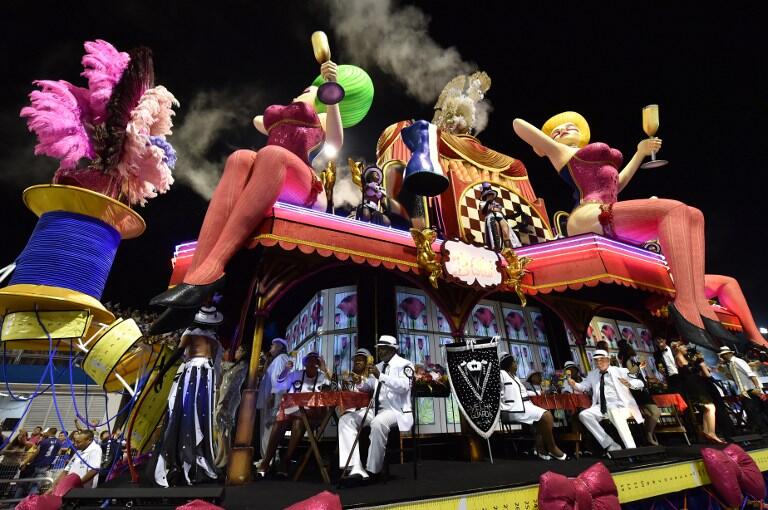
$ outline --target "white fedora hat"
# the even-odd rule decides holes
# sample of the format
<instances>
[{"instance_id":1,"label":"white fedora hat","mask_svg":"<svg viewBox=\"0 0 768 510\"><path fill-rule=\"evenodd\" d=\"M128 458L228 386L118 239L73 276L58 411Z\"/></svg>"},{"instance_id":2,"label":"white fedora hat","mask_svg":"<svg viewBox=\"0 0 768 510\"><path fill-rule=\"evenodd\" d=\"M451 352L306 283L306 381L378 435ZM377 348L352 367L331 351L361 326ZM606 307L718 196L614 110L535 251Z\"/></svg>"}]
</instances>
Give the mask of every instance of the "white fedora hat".
<instances>
[{"instance_id":1,"label":"white fedora hat","mask_svg":"<svg viewBox=\"0 0 768 510\"><path fill-rule=\"evenodd\" d=\"M217 326L223 323L224 319L223 314L217 310L215 306L203 306L196 314L194 318L194 323L205 326Z\"/></svg>"},{"instance_id":2,"label":"white fedora hat","mask_svg":"<svg viewBox=\"0 0 768 510\"><path fill-rule=\"evenodd\" d=\"M398 348L398 344L397 340L394 336L388 335L381 335L376 343L376 347L389 347L393 348L397 350Z\"/></svg>"}]
</instances>

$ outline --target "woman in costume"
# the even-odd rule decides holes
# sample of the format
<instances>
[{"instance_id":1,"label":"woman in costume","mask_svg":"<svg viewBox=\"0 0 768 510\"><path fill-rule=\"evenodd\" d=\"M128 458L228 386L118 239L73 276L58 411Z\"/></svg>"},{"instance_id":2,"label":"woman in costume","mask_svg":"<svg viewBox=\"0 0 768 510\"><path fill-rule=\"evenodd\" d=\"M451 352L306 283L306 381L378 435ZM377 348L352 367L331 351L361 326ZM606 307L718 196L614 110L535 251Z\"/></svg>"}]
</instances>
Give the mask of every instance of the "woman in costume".
<instances>
[{"instance_id":1,"label":"woman in costume","mask_svg":"<svg viewBox=\"0 0 768 510\"><path fill-rule=\"evenodd\" d=\"M500 359L501 391L501 405L502 419L506 422L522 423L529 425L536 424L536 455L545 460L549 460L553 457L558 460L566 460L567 456L555 443L553 435L554 418L550 412L531 403L530 398L534 393L527 389L523 382L517 376L517 362L511 354L506 354Z\"/></svg>"},{"instance_id":2,"label":"woman in costume","mask_svg":"<svg viewBox=\"0 0 768 510\"><path fill-rule=\"evenodd\" d=\"M631 180L644 158L661 148L661 140L657 138L642 140L630 161L621 169L623 158L620 152L603 143L590 143L590 128L584 117L575 112L564 112L549 119L540 130L522 119L514 119L514 132L533 147L538 156L546 156L559 174L573 189L577 202L569 217L567 228L570 235L592 232L640 244L651 239L658 239L673 275L676 293L674 303L669 309L679 333L687 340L710 346L709 335L731 342L736 340L721 324L706 299L704 264L705 259L704 218L701 211L675 200L661 199L649 199L618 201L618 194Z\"/></svg>"},{"instance_id":3,"label":"woman in costume","mask_svg":"<svg viewBox=\"0 0 768 510\"><path fill-rule=\"evenodd\" d=\"M726 444L716 433L717 416L715 403L707 387L706 382L699 373L699 367L691 365L688 356L688 348L681 342L672 342L670 346L674 355L685 399L691 405L700 407L702 411L702 435L709 441L716 444Z\"/></svg>"},{"instance_id":4,"label":"woman in costume","mask_svg":"<svg viewBox=\"0 0 768 510\"><path fill-rule=\"evenodd\" d=\"M217 378L215 373L216 361L221 350L216 329L223 321L223 315L214 307L203 306L195 316L191 326L183 333L179 349L184 349L184 361L179 367L169 394L167 423L162 440L158 446L153 473L156 484L163 486L189 485L216 480L219 476L215 464L214 431L213 420Z\"/></svg>"},{"instance_id":5,"label":"woman in costume","mask_svg":"<svg viewBox=\"0 0 768 510\"><path fill-rule=\"evenodd\" d=\"M248 361L246 349L241 345L236 350L232 361L227 359L223 360L221 370L222 374L215 414L217 427L218 454L216 460L216 466L221 469L227 464L231 447L232 433L234 429L237 412L241 401L241 388L247 375Z\"/></svg>"},{"instance_id":6,"label":"woman in costume","mask_svg":"<svg viewBox=\"0 0 768 510\"><path fill-rule=\"evenodd\" d=\"M357 209L357 219L363 221L385 226L390 226L391 223L389 219L384 213L383 208L386 201L386 190L383 185L383 173L377 166L371 165L364 170L362 174L363 192L363 198L362 202Z\"/></svg>"},{"instance_id":7,"label":"woman in costume","mask_svg":"<svg viewBox=\"0 0 768 510\"><path fill-rule=\"evenodd\" d=\"M516 248L522 246L516 234L510 227L507 218L503 215L504 210L502 205L496 201L498 194L491 186L490 183L483 183L481 197L482 203L481 208L481 212L484 217L485 226L485 230L484 234L486 246L491 249L496 251L500 251L504 248Z\"/></svg>"},{"instance_id":8,"label":"woman in costume","mask_svg":"<svg viewBox=\"0 0 768 510\"><path fill-rule=\"evenodd\" d=\"M153 325L150 333L155 334L177 329L202 302L209 295L222 287L226 264L253 232L277 200L322 211L326 211L326 196L320 180L310 165L311 153L325 144L338 151L343 145L343 127L349 127L362 120L371 104L373 87L366 73L355 66L341 66L329 61L321 65L322 81L338 81L347 91L342 103L327 106L327 113L317 113L317 85L309 86L289 104L268 106L263 115L255 117L253 123L258 131L268 136L267 145L258 151L239 150L230 155L208 208L198 239L194 257L182 283L155 297L150 303L168 308Z\"/></svg>"}]
</instances>

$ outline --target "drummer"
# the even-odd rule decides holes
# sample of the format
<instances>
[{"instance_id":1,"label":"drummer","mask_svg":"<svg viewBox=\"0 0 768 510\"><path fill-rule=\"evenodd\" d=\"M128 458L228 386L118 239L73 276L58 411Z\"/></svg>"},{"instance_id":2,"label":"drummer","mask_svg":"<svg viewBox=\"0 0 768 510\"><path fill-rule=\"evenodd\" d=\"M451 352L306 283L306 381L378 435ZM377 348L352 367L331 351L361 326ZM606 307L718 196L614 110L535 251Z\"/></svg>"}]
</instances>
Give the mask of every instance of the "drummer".
<instances>
[{"instance_id":1,"label":"drummer","mask_svg":"<svg viewBox=\"0 0 768 510\"><path fill-rule=\"evenodd\" d=\"M271 434L264 458L257 471L257 480L265 477L276 452L279 443L290 425L291 429L291 437L286 454L282 457L276 473L278 477L287 477L287 471L288 463L305 432L305 428L297 413L298 409L286 409L284 410L291 418L276 422L272 428ZM284 382L282 391L286 393L302 393L324 391L330 388L330 381L324 359L316 352L309 352L302 360L304 369L291 372Z\"/></svg>"}]
</instances>

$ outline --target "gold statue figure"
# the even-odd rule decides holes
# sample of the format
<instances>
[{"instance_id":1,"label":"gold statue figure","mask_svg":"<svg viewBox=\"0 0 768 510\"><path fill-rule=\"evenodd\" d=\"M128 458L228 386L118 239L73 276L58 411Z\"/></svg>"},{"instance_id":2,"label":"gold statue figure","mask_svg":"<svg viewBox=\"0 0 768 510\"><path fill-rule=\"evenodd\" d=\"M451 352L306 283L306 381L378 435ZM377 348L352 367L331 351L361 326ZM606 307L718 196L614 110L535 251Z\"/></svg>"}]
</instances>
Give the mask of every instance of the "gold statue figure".
<instances>
[{"instance_id":1,"label":"gold statue figure","mask_svg":"<svg viewBox=\"0 0 768 510\"><path fill-rule=\"evenodd\" d=\"M431 229L424 229L422 230L411 228L410 231L416 245L417 251L417 262L420 268L429 274L429 280L434 288L438 288L438 284L437 280L442 276L443 272L442 265L437 262L435 253L432 248L432 244L435 240L437 235L435 231Z\"/></svg>"},{"instance_id":2,"label":"gold statue figure","mask_svg":"<svg viewBox=\"0 0 768 510\"><path fill-rule=\"evenodd\" d=\"M521 283L523 276L527 273L526 266L534 259L526 256L518 257L512 248L504 248L501 253L507 263L503 273L503 285L513 288L524 308L527 303L526 295L522 292Z\"/></svg>"}]
</instances>

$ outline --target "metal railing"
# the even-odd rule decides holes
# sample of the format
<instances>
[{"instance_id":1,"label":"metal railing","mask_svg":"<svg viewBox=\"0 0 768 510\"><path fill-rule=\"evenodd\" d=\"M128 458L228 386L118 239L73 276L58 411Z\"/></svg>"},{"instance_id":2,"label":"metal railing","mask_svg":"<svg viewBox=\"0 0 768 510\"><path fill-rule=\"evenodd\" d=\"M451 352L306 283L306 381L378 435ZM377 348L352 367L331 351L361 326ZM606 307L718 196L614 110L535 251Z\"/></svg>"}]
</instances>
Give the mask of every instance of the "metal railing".
<instances>
[{"instance_id":1,"label":"metal railing","mask_svg":"<svg viewBox=\"0 0 768 510\"><path fill-rule=\"evenodd\" d=\"M51 487L59 471L49 471L44 477L16 478L19 471L19 466L15 464L0 465L0 508L12 508L23 498L17 498L13 497L19 484L25 484L38 483L40 495Z\"/></svg>"}]
</instances>

